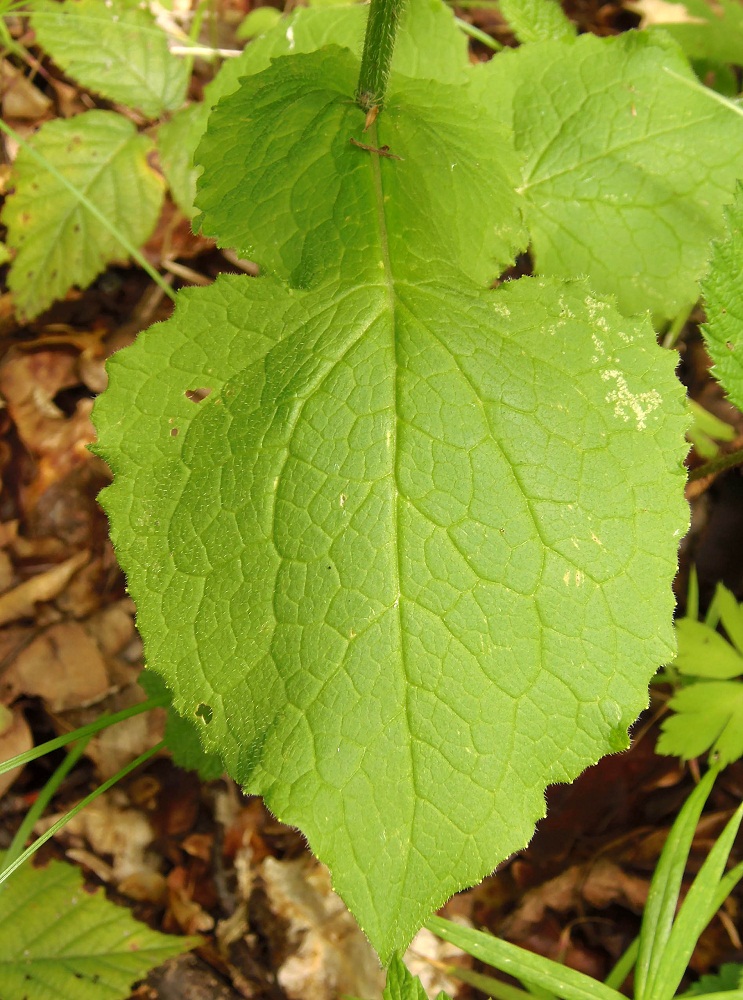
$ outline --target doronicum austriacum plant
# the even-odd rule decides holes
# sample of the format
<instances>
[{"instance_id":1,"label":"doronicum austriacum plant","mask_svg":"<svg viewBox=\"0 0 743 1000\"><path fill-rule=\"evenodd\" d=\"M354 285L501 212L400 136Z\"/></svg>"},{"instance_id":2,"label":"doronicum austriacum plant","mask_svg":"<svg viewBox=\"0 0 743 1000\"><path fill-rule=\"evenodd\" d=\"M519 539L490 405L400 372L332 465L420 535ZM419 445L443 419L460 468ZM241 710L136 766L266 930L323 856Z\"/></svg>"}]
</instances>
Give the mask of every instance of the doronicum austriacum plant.
<instances>
[{"instance_id":1,"label":"doronicum austriacum plant","mask_svg":"<svg viewBox=\"0 0 743 1000\"><path fill-rule=\"evenodd\" d=\"M28 316L145 240L159 209L163 185L146 160L155 142L175 198L204 234L259 263L261 276L222 276L210 287L181 290L172 319L151 328L109 363L110 384L96 404L97 449L116 476L101 498L138 613L152 704L173 703L169 741L178 759L228 773L283 821L300 828L389 971L388 997L423 995L396 957L440 904L528 843L550 783L570 781L603 754L623 749L657 667L674 659L672 578L689 515L682 495L687 417L674 353L657 345L656 331L672 331L704 292L709 349L731 400L741 406L743 110L734 98L701 84L687 58L688 38L653 29L604 38L580 36L552 0L502 0L522 47L473 66L455 18L436 0L372 0L371 6L300 10L268 31L215 76L203 104L182 108L187 80L168 72L166 45L148 93L111 92L149 117L173 112L152 139L116 112L94 111L45 125L20 151L3 218L14 255L10 284ZM735 883L723 872L736 827L721 835L696 906L674 915L688 844L718 765L692 795L655 902L648 905L639 944L622 967L625 977L635 960L637 1000L673 997L695 939ZM61 48L70 25L145 31L139 6L68 1L32 6L38 39L69 73L106 94L81 54ZM614 996L624 977L602 988L495 941L486 960L532 987L565 998ZM93 195L119 190L123 177L143 206L138 216L114 218ZM429 926L464 947L482 947L437 919ZM528 248L535 276L503 277ZM77 256L68 249L84 230L89 239Z\"/></svg>"}]
</instances>

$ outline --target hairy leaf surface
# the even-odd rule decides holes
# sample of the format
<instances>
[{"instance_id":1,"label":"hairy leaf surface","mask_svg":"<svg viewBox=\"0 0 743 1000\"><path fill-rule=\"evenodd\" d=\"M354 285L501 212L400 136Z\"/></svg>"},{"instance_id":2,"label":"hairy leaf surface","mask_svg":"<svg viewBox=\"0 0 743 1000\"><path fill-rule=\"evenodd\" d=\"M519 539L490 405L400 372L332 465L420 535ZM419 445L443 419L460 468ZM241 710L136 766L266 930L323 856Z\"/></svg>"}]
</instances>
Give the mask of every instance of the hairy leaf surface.
<instances>
[{"instance_id":1,"label":"hairy leaf surface","mask_svg":"<svg viewBox=\"0 0 743 1000\"><path fill-rule=\"evenodd\" d=\"M135 0L66 0L62 4L36 2L32 16L32 23L39 43L61 68L81 85L109 99L139 110L153 119L164 111L178 109L185 97L190 72L184 60L171 55L165 33L158 27L151 13Z\"/></svg>"},{"instance_id":2,"label":"hairy leaf surface","mask_svg":"<svg viewBox=\"0 0 743 1000\"><path fill-rule=\"evenodd\" d=\"M70 865L52 861L46 868L36 869L27 863L7 881L0 894L0 976L3 1000L99 1000L104 996L113 1000L129 996L132 983L169 958L195 946L200 939L166 936L133 919L128 910L110 903L101 890L91 893L85 889L80 872Z\"/></svg>"},{"instance_id":3,"label":"hairy leaf surface","mask_svg":"<svg viewBox=\"0 0 743 1000\"><path fill-rule=\"evenodd\" d=\"M8 243L16 252L8 281L20 314L29 318L38 314L75 285L86 287L111 261L128 257L118 238L53 174L43 168L26 149L20 148L14 166L14 193L6 200L1 220L8 228ZM36 151L107 218L115 219L121 233L135 247L144 244L155 227L163 197L163 183L146 161L153 145L146 136L138 134L132 123L116 113L91 110L68 120L58 119L45 123L30 141Z\"/></svg>"},{"instance_id":4,"label":"hairy leaf surface","mask_svg":"<svg viewBox=\"0 0 743 1000\"><path fill-rule=\"evenodd\" d=\"M220 752L231 775L264 798L278 817L301 828L385 962L406 944L431 910L529 839L549 782L569 780L602 753L627 745L626 728L646 702L649 676L674 649L670 622L677 536L687 520L680 494L684 418L671 355L660 353L648 322L626 320L582 283L529 279L487 289L524 240L513 180L518 165L506 135L462 89L397 78L380 119L367 131L353 97L359 67L351 53L333 49L276 61L218 106L198 154L205 168L199 200L205 230L255 255L267 277L221 277L213 287L181 293L176 316L112 359L110 388L95 409L102 450L117 476L103 498L138 611L150 666L167 680L177 708L199 726L206 749ZM352 138L400 158L394 159L352 145Z\"/></svg>"},{"instance_id":5,"label":"hairy leaf surface","mask_svg":"<svg viewBox=\"0 0 743 1000\"><path fill-rule=\"evenodd\" d=\"M668 317L698 298L698 282L706 268L709 241L722 230L722 208L731 197L737 178L743 176L743 117L735 106L699 85L676 46L638 32L611 38L584 35L571 44L562 42L534 43L512 53L501 53L480 72L485 102L500 109L512 122L517 147L525 157L522 185L536 268L540 273L567 278L585 274L596 290L615 295L621 309L631 314L649 309Z\"/></svg>"},{"instance_id":6,"label":"hairy leaf surface","mask_svg":"<svg viewBox=\"0 0 743 1000\"><path fill-rule=\"evenodd\" d=\"M726 230L722 238L714 245L708 273L702 287L707 317L703 330L708 351L714 363L713 371L732 401L739 409L743 408L743 289L742 285L743 267L743 183L738 185L733 203L726 212Z\"/></svg>"}]
</instances>

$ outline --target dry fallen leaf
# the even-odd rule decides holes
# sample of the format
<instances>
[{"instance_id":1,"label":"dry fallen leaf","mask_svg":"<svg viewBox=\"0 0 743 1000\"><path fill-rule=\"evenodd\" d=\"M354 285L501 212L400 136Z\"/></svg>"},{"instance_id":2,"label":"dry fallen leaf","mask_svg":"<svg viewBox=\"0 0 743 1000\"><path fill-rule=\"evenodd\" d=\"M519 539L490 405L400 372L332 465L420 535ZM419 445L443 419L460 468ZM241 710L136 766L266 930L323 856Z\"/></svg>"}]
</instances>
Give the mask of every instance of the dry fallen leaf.
<instances>
[{"instance_id":1,"label":"dry fallen leaf","mask_svg":"<svg viewBox=\"0 0 743 1000\"><path fill-rule=\"evenodd\" d=\"M39 573L10 590L0 595L0 626L22 618L34 616L35 604L52 600L60 594L75 573L88 561L89 554L86 550L77 553L62 563L44 572Z\"/></svg>"},{"instance_id":2,"label":"dry fallen leaf","mask_svg":"<svg viewBox=\"0 0 743 1000\"><path fill-rule=\"evenodd\" d=\"M668 2L668 0L626 0L625 7L641 17L639 28L644 29L654 25L673 24L706 24L705 19L691 15L683 3Z\"/></svg>"},{"instance_id":3,"label":"dry fallen leaf","mask_svg":"<svg viewBox=\"0 0 743 1000\"><path fill-rule=\"evenodd\" d=\"M22 711L18 708L11 710L0 704L0 760L5 761L16 755L28 751L34 744L33 737ZM21 773L22 768L17 768L0 776L0 797L3 795Z\"/></svg>"}]
</instances>

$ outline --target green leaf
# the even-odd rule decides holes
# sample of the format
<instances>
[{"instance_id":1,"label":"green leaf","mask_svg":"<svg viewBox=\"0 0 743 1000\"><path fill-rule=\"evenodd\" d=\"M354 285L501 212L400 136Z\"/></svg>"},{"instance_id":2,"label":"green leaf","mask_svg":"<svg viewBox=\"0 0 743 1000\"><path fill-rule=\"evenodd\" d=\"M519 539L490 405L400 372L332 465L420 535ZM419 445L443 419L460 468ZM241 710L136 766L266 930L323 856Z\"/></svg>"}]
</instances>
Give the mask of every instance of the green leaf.
<instances>
[{"instance_id":1,"label":"green leaf","mask_svg":"<svg viewBox=\"0 0 743 1000\"><path fill-rule=\"evenodd\" d=\"M661 728L661 734L656 747L658 753L678 756L685 760L695 758L710 750L723 767L743 756L743 682L711 682L692 684L682 689L670 700L669 705L674 714L664 719Z\"/></svg>"},{"instance_id":2,"label":"green leaf","mask_svg":"<svg viewBox=\"0 0 743 1000\"><path fill-rule=\"evenodd\" d=\"M0 976L3 1000L99 1000L104 996L110 1000L128 997L132 983L141 978L152 968L198 944L200 939L164 935L133 919L128 910L109 902L101 890L90 893L84 886L80 872L70 865L53 861L45 868L37 869L26 863L0 890Z\"/></svg>"},{"instance_id":3,"label":"green leaf","mask_svg":"<svg viewBox=\"0 0 743 1000\"><path fill-rule=\"evenodd\" d=\"M685 13L686 20L680 23L672 21L674 11L670 4L666 10L667 20L655 21L658 26L648 30L668 33L680 46L690 59L743 65L743 8L737 0L714 0L713 4L706 0L684 0L673 5Z\"/></svg>"},{"instance_id":4,"label":"green leaf","mask_svg":"<svg viewBox=\"0 0 743 1000\"><path fill-rule=\"evenodd\" d=\"M743 674L743 657L717 632L700 622L685 618L677 622L676 627L678 642L678 651L674 664L682 674L702 677L727 680Z\"/></svg>"},{"instance_id":5,"label":"green leaf","mask_svg":"<svg viewBox=\"0 0 743 1000\"><path fill-rule=\"evenodd\" d=\"M326 50L275 62L218 106L200 152L205 167L200 200L208 232L226 226L238 247L251 246L270 277L221 277L214 286L181 294L176 316L112 359L110 388L95 408L101 448L117 477L103 498L138 612L149 665L166 679L178 710L198 725L206 749L220 753L229 772L286 821L301 828L384 961L407 944L425 917L457 889L475 882L530 837L549 783L569 780L602 753L627 746L626 726L646 703L650 674L673 653L671 580L687 515L681 496L684 413L672 355L659 350L648 322L627 320L579 283L532 279L487 288L522 239L508 140L464 89L397 78L380 119L364 134L364 113L352 102L359 64L347 51ZM402 158L389 159L353 146L351 136Z\"/></svg>"},{"instance_id":6,"label":"green leaf","mask_svg":"<svg viewBox=\"0 0 743 1000\"><path fill-rule=\"evenodd\" d=\"M643 915L639 939L638 959L635 968L635 995L638 1000L647 1000L652 994L655 977L670 936L677 907L682 881L698 822L719 771L719 767L710 768L687 798L672 826L653 874Z\"/></svg>"},{"instance_id":7,"label":"green leaf","mask_svg":"<svg viewBox=\"0 0 743 1000\"><path fill-rule=\"evenodd\" d=\"M168 708L165 732L165 741L175 764L185 770L197 771L204 782L221 777L224 771L221 759L218 754L208 753L204 750L198 730L191 720ZM145 669L139 676L139 684L151 699L170 695L168 689L160 676L153 671Z\"/></svg>"},{"instance_id":8,"label":"green leaf","mask_svg":"<svg viewBox=\"0 0 743 1000\"><path fill-rule=\"evenodd\" d=\"M70 77L83 86L106 98L139 110L153 119L165 111L179 108L185 97L189 76L187 63L170 54L166 35L157 25L150 11L136 0L64 0L63 4L45 3L35 5L31 20L38 43Z\"/></svg>"},{"instance_id":9,"label":"green leaf","mask_svg":"<svg viewBox=\"0 0 743 1000\"><path fill-rule=\"evenodd\" d=\"M386 984L383 993L383 1000L428 1000L428 996L419 978L411 974L400 957L395 953L388 968ZM438 994L437 1000L450 1000L443 991Z\"/></svg>"},{"instance_id":10,"label":"green leaf","mask_svg":"<svg viewBox=\"0 0 743 1000\"><path fill-rule=\"evenodd\" d=\"M249 40L266 33L277 25L281 18L281 12L273 7L259 7L250 11L237 28L236 37L241 40Z\"/></svg>"},{"instance_id":11,"label":"green leaf","mask_svg":"<svg viewBox=\"0 0 743 1000\"><path fill-rule=\"evenodd\" d=\"M743 989L743 965L738 963L726 963L721 965L717 973L702 975L683 995L684 997L699 996L704 994Z\"/></svg>"},{"instance_id":12,"label":"green leaf","mask_svg":"<svg viewBox=\"0 0 743 1000\"><path fill-rule=\"evenodd\" d=\"M699 296L697 283L706 269L709 241L722 230L724 204L731 199L737 177L743 176L743 117L737 107L699 85L676 47L642 33L629 33L608 39L585 34L573 42L536 43L498 55L479 72L482 100L512 123L517 147L525 157L522 185L535 262L539 273L566 278L585 274L596 291L614 294L623 312L637 313L649 310L668 318Z\"/></svg>"},{"instance_id":13,"label":"green leaf","mask_svg":"<svg viewBox=\"0 0 743 1000\"><path fill-rule=\"evenodd\" d=\"M559 3L554 0L500 0L500 12L512 29L519 42L526 43L542 41L569 40L575 37L576 29L564 13Z\"/></svg>"},{"instance_id":14,"label":"green leaf","mask_svg":"<svg viewBox=\"0 0 743 1000\"><path fill-rule=\"evenodd\" d=\"M528 981L530 985L567 1000L620 1000L622 994L585 974L487 933L466 927L434 915L427 923L428 929L444 940L455 945L487 965L517 979Z\"/></svg>"},{"instance_id":15,"label":"green leaf","mask_svg":"<svg viewBox=\"0 0 743 1000\"><path fill-rule=\"evenodd\" d=\"M188 216L194 215L193 203L199 169L194 165L194 154L204 133L211 110L218 101L239 89L241 79L261 72L269 67L273 59L290 54L306 54L330 44L350 49L360 57L363 42L366 7L358 4L328 7L300 7L264 35L250 43L240 57L226 61L214 79L205 89L203 102L182 111L160 129L160 145L165 173L177 203ZM393 61L393 69L408 76L454 84L466 82L470 74L466 38L457 27L453 14L440 0L411 0L404 10L402 26L396 43Z\"/></svg>"},{"instance_id":16,"label":"green leaf","mask_svg":"<svg viewBox=\"0 0 743 1000\"><path fill-rule=\"evenodd\" d=\"M719 610L720 620L730 640L737 650L743 656L743 605L739 604L732 593L719 581L715 593L715 603Z\"/></svg>"},{"instance_id":17,"label":"green leaf","mask_svg":"<svg viewBox=\"0 0 743 1000\"><path fill-rule=\"evenodd\" d=\"M112 261L127 258L126 250L116 237L51 173L42 169L27 149L20 148L13 169L14 193L6 200L1 219L8 228L8 244L17 251L8 279L20 315L34 317L75 285L86 287ZM163 196L163 183L146 162L153 145L145 135L139 135L131 122L113 112L91 111L67 120L58 119L45 123L31 141L33 146L64 178L87 197L103 215L115 219L120 231L134 246L141 246L154 230Z\"/></svg>"},{"instance_id":18,"label":"green leaf","mask_svg":"<svg viewBox=\"0 0 743 1000\"><path fill-rule=\"evenodd\" d=\"M660 954L649 995L654 1000L672 1000L683 977L702 933L719 908L717 895L727 862L743 818L743 803L728 822L704 861L680 907L666 946Z\"/></svg>"},{"instance_id":19,"label":"green leaf","mask_svg":"<svg viewBox=\"0 0 743 1000\"><path fill-rule=\"evenodd\" d=\"M726 223L725 234L713 246L708 275L703 282L702 288L708 322L702 327L708 351L714 363L713 373L718 378L730 399L739 409L743 408L743 294L740 277L743 272L743 183L738 183L732 205L725 212Z\"/></svg>"}]
</instances>

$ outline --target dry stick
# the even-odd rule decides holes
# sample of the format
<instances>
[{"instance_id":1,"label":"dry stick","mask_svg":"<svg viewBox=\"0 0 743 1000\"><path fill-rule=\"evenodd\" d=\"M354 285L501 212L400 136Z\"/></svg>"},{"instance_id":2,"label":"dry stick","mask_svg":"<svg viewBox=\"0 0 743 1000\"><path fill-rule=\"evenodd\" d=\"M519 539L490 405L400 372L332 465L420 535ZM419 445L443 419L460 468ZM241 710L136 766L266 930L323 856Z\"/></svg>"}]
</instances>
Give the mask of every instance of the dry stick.
<instances>
[{"instance_id":1,"label":"dry stick","mask_svg":"<svg viewBox=\"0 0 743 1000\"><path fill-rule=\"evenodd\" d=\"M0 130L15 141L39 164L50 173L74 196L76 200L98 220L124 248L131 257L152 279L171 300L175 301L175 293L159 272L148 262L139 250L135 248L120 230L87 197L84 193L77 188L55 167L29 143L13 129L0 119Z\"/></svg>"}]
</instances>

